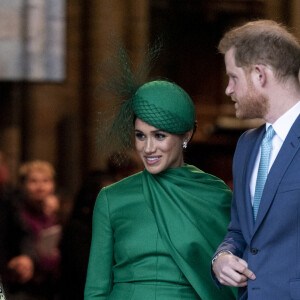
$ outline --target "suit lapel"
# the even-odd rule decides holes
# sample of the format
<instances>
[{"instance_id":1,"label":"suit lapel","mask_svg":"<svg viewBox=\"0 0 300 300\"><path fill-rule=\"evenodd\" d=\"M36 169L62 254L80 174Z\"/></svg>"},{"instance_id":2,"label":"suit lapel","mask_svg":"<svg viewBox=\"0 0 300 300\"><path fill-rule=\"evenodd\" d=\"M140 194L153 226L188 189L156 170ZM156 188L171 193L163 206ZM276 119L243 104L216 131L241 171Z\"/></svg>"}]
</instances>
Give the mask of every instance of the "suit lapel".
<instances>
[{"instance_id":1,"label":"suit lapel","mask_svg":"<svg viewBox=\"0 0 300 300\"><path fill-rule=\"evenodd\" d=\"M268 176L262 196L260 206L258 212L257 218L255 223L254 232L258 229L269 209L272 203L279 185L286 171L300 147L299 137L300 135L300 117L298 117L288 134L272 166Z\"/></svg>"}]
</instances>

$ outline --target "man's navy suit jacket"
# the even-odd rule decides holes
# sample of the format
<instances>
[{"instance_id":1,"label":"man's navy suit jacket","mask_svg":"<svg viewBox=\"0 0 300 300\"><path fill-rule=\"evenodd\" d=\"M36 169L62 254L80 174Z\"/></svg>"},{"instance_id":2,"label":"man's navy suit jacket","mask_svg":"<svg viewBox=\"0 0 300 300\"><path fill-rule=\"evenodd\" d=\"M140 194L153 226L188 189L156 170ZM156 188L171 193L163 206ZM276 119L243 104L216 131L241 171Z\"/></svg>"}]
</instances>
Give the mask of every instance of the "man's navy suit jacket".
<instances>
[{"instance_id":1,"label":"man's navy suit jacket","mask_svg":"<svg viewBox=\"0 0 300 300\"><path fill-rule=\"evenodd\" d=\"M231 220L228 233L216 253L222 250L228 250L247 261L249 269L255 273L256 280L248 280L248 288L239 288L239 299L262 300L275 300L300 299L300 117L298 117L289 132L269 172L263 193L256 221L254 223L249 184L254 165L265 130L265 125L246 132L241 136L238 142L234 157L233 168L234 189L232 205Z\"/></svg>"}]
</instances>

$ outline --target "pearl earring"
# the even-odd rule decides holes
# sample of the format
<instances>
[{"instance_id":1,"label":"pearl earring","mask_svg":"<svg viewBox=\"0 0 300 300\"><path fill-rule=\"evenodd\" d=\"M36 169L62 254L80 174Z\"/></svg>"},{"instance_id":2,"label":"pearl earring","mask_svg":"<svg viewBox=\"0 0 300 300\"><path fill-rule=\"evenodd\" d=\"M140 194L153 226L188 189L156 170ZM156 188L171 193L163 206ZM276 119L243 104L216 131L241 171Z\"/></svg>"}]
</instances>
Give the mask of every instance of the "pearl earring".
<instances>
[{"instance_id":1,"label":"pearl earring","mask_svg":"<svg viewBox=\"0 0 300 300\"><path fill-rule=\"evenodd\" d=\"M186 149L187 147L187 142L185 140L183 143L183 148Z\"/></svg>"}]
</instances>

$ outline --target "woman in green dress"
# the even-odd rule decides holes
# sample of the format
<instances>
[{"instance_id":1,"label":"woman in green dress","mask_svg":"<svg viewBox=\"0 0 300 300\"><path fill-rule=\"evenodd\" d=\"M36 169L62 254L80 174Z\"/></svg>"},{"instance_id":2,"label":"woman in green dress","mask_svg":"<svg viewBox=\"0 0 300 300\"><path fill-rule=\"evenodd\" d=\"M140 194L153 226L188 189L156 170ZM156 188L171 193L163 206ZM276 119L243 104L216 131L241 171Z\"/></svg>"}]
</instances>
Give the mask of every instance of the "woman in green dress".
<instances>
[{"instance_id":1,"label":"woman in green dress","mask_svg":"<svg viewBox=\"0 0 300 300\"><path fill-rule=\"evenodd\" d=\"M195 109L192 101L188 94L176 84L162 79L144 84L124 103L118 116L113 125L119 128L130 128L135 134L135 148L145 167L143 171L102 189L96 201L93 217L93 232L84 299L111 300L219 300L234 299L234 292L228 288L217 290L210 277L211 258L215 249L224 237L230 218L231 191L221 180L200 170L194 166L184 163L183 150L191 139L195 128ZM122 132L123 141L130 140ZM126 105L126 113L122 110ZM129 114L133 118L125 118Z\"/></svg>"}]
</instances>

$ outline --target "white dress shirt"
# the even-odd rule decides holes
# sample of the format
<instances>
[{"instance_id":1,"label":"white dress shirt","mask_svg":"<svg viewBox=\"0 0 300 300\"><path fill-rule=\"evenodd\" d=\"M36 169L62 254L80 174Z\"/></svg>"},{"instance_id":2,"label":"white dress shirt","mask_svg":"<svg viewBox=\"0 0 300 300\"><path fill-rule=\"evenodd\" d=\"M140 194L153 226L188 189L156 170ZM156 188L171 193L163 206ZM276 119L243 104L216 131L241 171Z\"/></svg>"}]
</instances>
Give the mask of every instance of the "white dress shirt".
<instances>
[{"instance_id":1,"label":"white dress shirt","mask_svg":"<svg viewBox=\"0 0 300 300\"><path fill-rule=\"evenodd\" d=\"M266 123L266 131L271 124L275 132L275 134L272 140L272 146L273 148L271 154L269 166L269 170L270 170L280 150L282 145L292 126L300 113L300 101L297 103L278 119L273 123L275 124ZM253 206L253 202L257 177L258 169L260 160L261 152L261 147L260 147L253 170L250 182L250 186L251 200Z\"/></svg>"}]
</instances>

